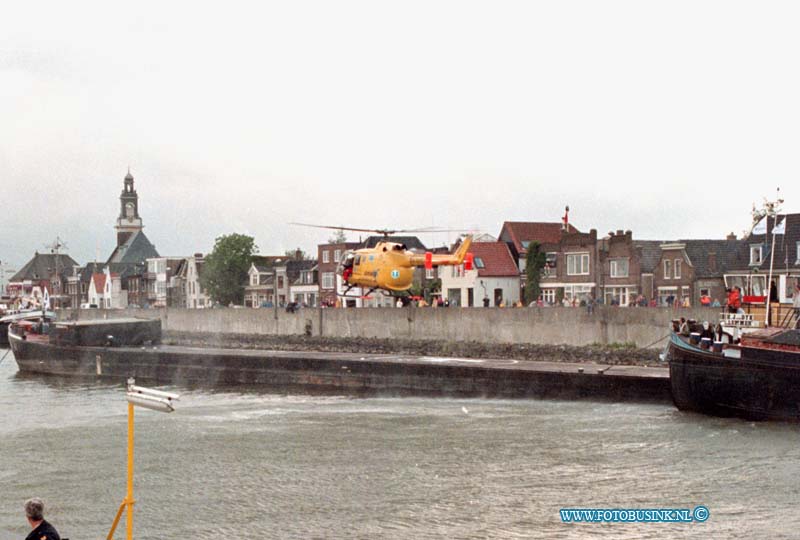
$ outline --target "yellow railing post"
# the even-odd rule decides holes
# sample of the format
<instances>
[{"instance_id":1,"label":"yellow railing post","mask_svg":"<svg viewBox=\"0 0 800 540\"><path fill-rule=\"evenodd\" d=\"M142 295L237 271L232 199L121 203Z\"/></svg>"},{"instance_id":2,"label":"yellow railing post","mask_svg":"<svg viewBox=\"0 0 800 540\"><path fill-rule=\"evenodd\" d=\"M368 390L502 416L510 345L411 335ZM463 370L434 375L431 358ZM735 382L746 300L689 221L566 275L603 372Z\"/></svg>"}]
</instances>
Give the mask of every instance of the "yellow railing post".
<instances>
[{"instance_id":1,"label":"yellow railing post","mask_svg":"<svg viewBox=\"0 0 800 540\"><path fill-rule=\"evenodd\" d=\"M173 412L172 400L179 400L179 395L170 393L134 386L135 380L131 377L128 381L127 393L128 405L128 434L127 457L127 486L125 498L121 504L107 536L107 540L112 540L123 511L126 511L126 540L133 540L133 506L135 502L133 495L134 457L134 404L147 408L163 412Z\"/></svg>"},{"instance_id":2,"label":"yellow railing post","mask_svg":"<svg viewBox=\"0 0 800 540\"><path fill-rule=\"evenodd\" d=\"M129 402L128 405L128 443L127 466L127 490L126 499L127 503L126 518L126 540L133 540L133 506L134 502L133 495L134 448L134 404Z\"/></svg>"}]
</instances>

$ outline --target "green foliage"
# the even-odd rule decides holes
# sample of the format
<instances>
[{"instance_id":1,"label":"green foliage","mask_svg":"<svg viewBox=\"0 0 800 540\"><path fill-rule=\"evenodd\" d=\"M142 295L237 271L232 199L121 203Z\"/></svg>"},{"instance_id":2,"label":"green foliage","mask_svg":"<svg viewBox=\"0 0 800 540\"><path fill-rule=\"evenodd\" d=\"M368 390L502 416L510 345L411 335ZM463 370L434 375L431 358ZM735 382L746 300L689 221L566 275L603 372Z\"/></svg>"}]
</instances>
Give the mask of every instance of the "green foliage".
<instances>
[{"instance_id":1,"label":"green foliage","mask_svg":"<svg viewBox=\"0 0 800 540\"><path fill-rule=\"evenodd\" d=\"M328 239L328 244L339 244L347 242L347 238L343 229L337 229L333 235Z\"/></svg>"},{"instance_id":2,"label":"green foliage","mask_svg":"<svg viewBox=\"0 0 800 540\"><path fill-rule=\"evenodd\" d=\"M541 273L546 262L546 254L541 251L539 242L533 242L529 245L526 257L525 272L526 276L525 293L525 302L528 304L538 299L541 292L540 282L541 278Z\"/></svg>"},{"instance_id":3,"label":"green foliage","mask_svg":"<svg viewBox=\"0 0 800 540\"><path fill-rule=\"evenodd\" d=\"M217 237L212 253L206 257L201 283L213 300L223 305L236 304L242 304L244 297L244 288L247 281L253 253L258 249L254 242L254 237L233 233L233 234Z\"/></svg>"}]
</instances>

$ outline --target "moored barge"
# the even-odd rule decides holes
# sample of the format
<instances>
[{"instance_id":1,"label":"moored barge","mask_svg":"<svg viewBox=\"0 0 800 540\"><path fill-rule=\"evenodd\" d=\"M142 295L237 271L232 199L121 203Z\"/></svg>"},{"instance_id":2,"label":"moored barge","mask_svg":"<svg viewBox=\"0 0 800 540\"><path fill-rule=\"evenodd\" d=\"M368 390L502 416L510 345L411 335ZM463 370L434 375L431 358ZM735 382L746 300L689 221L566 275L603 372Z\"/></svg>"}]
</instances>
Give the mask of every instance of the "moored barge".
<instances>
[{"instance_id":1,"label":"moored barge","mask_svg":"<svg viewBox=\"0 0 800 540\"><path fill-rule=\"evenodd\" d=\"M664 368L524 361L505 359L448 358L383 354L363 354L305 351L280 351L185 347L160 344L160 320L150 321L138 332L128 331L124 340L121 331L130 323L101 320L81 323L58 323L48 336L15 325L9 334L12 349L21 373L103 378L123 382L129 377L153 383L211 387L242 386L282 392L347 394L356 396L381 395L526 398L555 398L661 402L669 400L668 373Z\"/></svg>"},{"instance_id":2,"label":"moored barge","mask_svg":"<svg viewBox=\"0 0 800 540\"><path fill-rule=\"evenodd\" d=\"M669 361L670 383L673 401L678 409L725 417L738 417L754 420L771 420L800 421L800 329L767 328L742 335L739 345L701 342L698 335L683 336L675 332L671 334L667 355Z\"/></svg>"}]
</instances>

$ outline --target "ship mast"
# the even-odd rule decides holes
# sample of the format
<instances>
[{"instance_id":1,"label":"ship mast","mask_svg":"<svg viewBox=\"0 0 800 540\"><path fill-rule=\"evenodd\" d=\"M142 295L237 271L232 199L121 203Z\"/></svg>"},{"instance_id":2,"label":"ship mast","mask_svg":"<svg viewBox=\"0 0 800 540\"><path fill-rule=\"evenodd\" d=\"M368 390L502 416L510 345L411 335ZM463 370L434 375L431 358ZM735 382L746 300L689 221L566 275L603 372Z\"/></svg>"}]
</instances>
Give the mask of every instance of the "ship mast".
<instances>
[{"instance_id":1,"label":"ship mast","mask_svg":"<svg viewBox=\"0 0 800 540\"><path fill-rule=\"evenodd\" d=\"M774 263L775 231L777 224L777 215L780 210L780 206L783 202L779 195L780 188L777 188L776 201L765 201L764 207L766 223L768 228L769 222L770 215L773 219L772 238L772 242L770 246L770 264L769 273L766 285L767 292L766 299L766 304L765 327L769 326L771 302L771 287ZM769 230L765 234L766 240L769 241Z\"/></svg>"}]
</instances>

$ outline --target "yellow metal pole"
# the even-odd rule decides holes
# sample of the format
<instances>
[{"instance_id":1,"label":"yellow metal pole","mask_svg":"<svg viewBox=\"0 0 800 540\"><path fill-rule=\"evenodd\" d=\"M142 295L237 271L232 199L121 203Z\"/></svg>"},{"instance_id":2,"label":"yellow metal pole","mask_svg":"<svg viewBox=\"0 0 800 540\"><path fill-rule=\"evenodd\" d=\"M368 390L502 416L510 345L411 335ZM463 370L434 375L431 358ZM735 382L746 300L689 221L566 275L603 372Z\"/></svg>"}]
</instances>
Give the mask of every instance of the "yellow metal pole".
<instances>
[{"instance_id":1,"label":"yellow metal pole","mask_svg":"<svg viewBox=\"0 0 800 540\"><path fill-rule=\"evenodd\" d=\"M134 405L128 402L128 442L127 465L127 487L126 502L127 506L126 515L126 522L127 540L133 540L133 506L134 502L133 495L134 450Z\"/></svg>"}]
</instances>

